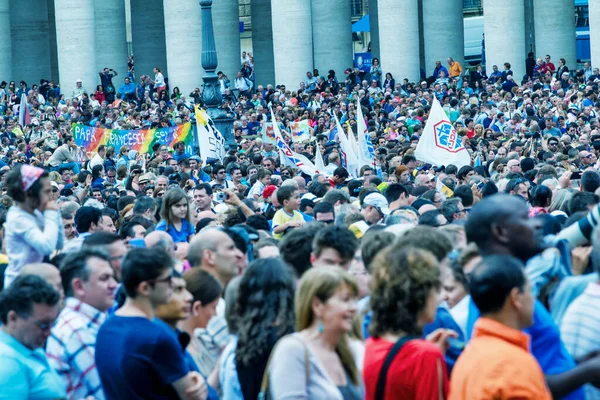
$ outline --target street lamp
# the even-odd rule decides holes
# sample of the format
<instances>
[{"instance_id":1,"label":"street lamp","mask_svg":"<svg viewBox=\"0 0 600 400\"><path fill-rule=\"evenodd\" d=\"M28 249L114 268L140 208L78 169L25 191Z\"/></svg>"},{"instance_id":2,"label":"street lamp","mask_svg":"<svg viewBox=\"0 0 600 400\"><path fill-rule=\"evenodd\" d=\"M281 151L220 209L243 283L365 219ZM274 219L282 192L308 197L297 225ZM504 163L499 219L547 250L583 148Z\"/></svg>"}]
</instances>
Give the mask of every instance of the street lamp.
<instances>
[{"instance_id":1,"label":"street lamp","mask_svg":"<svg viewBox=\"0 0 600 400\"><path fill-rule=\"evenodd\" d=\"M207 113L226 140L226 149L235 148L236 144L233 133L233 115L229 113L221 107L222 99L218 77L215 73L218 63L217 53L215 43L211 9L213 0L201 0L200 4L202 12L202 47L201 64L206 73L203 77L204 84L202 94L202 100Z\"/></svg>"}]
</instances>

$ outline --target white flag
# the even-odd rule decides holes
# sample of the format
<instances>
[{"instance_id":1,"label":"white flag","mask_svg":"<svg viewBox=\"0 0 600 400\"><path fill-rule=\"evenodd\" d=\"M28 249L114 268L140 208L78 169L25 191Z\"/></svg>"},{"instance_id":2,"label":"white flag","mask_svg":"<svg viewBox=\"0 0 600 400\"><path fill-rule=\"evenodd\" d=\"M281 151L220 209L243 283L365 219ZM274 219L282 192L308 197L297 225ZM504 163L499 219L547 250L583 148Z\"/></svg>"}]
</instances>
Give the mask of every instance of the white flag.
<instances>
[{"instance_id":1,"label":"white flag","mask_svg":"<svg viewBox=\"0 0 600 400\"><path fill-rule=\"evenodd\" d=\"M273 111L271 110L273 125L273 131L275 138L275 144L280 152L280 157L283 157L286 165L292 165L311 177L319 172L319 171L312 162L302 155L292 151L288 145L285 142L281 133L275 117Z\"/></svg>"},{"instance_id":2,"label":"white flag","mask_svg":"<svg viewBox=\"0 0 600 400\"><path fill-rule=\"evenodd\" d=\"M225 139L215 126L212 120L205 111L197 105L195 107L196 123L198 139L200 150L200 154L205 166L209 159L217 159L222 162L225 155Z\"/></svg>"},{"instance_id":3,"label":"white flag","mask_svg":"<svg viewBox=\"0 0 600 400\"><path fill-rule=\"evenodd\" d=\"M315 156L315 165L317 169L321 173L325 173L325 167L323 157L318 145L317 143L316 147Z\"/></svg>"},{"instance_id":4,"label":"white flag","mask_svg":"<svg viewBox=\"0 0 600 400\"><path fill-rule=\"evenodd\" d=\"M349 140L346 136L342 127L339 121L335 115L334 116L338 132L337 136L340 140L340 146L342 154L343 161L350 175L354 177L359 177L359 170L360 168L358 159L353 149Z\"/></svg>"},{"instance_id":5,"label":"white flag","mask_svg":"<svg viewBox=\"0 0 600 400\"><path fill-rule=\"evenodd\" d=\"M438 100L434 96L434 101L431 108L430 114L415 151L415 155L418 160L437 166L443 165L446 166L452 164L460 168L471 163L470 155L463 145L461 138L457 133L441 106Z\"/></svg>"},{"instance_id":6,"label":"white flag","mask_svg":"<svg viewBox=\"0 0 600 400\"><path fill-rule=\"evenodd\" d=\"M360 100L357 99L357 130L358 136L359 156L363 165L368 165L373 166L375 157L374 147L372 143L364 117L362 112L362 108L360 104Z\"/></svg>"}]
</instances>

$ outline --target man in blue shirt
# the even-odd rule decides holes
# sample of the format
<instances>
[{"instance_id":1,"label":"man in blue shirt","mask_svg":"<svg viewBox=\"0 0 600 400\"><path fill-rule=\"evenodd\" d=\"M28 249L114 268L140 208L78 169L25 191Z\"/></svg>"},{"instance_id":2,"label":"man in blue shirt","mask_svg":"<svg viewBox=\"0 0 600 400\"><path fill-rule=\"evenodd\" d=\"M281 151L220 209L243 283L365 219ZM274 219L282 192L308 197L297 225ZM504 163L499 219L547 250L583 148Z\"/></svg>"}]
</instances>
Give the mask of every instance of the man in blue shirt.
<instances>
[{"instance_id":1,"label":"man in blue shirt","mask_svg":"<svg viewBox=\"0 0 600 400\"><path fill-rule=\"evenodd\" d=\"M123 101L126 101L135 100L136 94L136 84L132 83L129 77L125 77L123 85L122 83L119 89L118 93L120 97Z\"/></svg>"},{"instance_id":2,"label":"man in blue shirt","mask_svg":"<svg viewBox=\"0 0 600 400\"><path fill-rule=\"evenodd\" d=\"M482 256L501 254L514 256L525 262L540 253L544 248L544 239L540 220L528 218L525 201L521 197L502 194L497 194L484 199L472 208L465 229L468 241L476 243ZM525 331L531 336L531 351L545 373L548 386L555 398L572 399L584 399L585 395L581 387L585 382L600 386L600 357L594 357L577 363L567 351L560 337L560 332L549 313L538 299L534 306L534 324ZM557 239L565 239L574 246L586 242L598 220L598 207L586 217L560 233ZM467 326L467 336L470 337L475 320L479 317L479 311L471 301Z\"/></svg>"},{"instance_id":3,"label":"man in blue shirt","mask_svg":"<svg viewBox=\"0 0 600 400\"><path fill-rule=\"evenodd\" d=\"M180 398L205 399L207 392L206 382L198 372L191 371L186 363L183 351L175 333L167 324L155 318L155 309L168 301L172 294L172 274L174 262L170 255L160 246L148 249L142 248L132 249L122 263L122 284L127 297L123 306L103 324L97 335L95 359L106 398L149 399Z\"/></svg>"},{"instance_id":4,"label":"man in blue shirt","mask_svg":"<svg viewBox=\"0 0 600 400\"><path fill-rule=\"evenodd\" d=\"M24 275L14 280L10 287L0 293L0 320L2 324L0 328L0 399L39 399L66 398L66 391L58 376L50 366L43 347L50 334L50 330L60 311L60 295L52 286L37 275Z\"/></svg>"}]
</instances>

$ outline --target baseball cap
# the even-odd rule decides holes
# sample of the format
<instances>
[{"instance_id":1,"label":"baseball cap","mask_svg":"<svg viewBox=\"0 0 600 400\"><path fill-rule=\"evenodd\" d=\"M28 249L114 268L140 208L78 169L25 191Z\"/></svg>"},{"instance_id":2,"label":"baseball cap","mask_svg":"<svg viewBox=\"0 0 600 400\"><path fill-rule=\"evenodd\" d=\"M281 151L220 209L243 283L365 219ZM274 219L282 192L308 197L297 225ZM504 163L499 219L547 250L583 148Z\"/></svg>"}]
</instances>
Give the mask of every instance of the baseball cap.
<instances>
[{"instance_id":1,"label":"baseball cap","mask_svg":"<svg viewBox=\"0 0 600 400\"><path fill-rule=\"evenodd\" d=\"M390 214L389 205L387 199L380 193L376 192L370 194L365 197L363 201L363 205L370 205L374 207L382 214L386 216Z\"/></svg>"}]
</instances>

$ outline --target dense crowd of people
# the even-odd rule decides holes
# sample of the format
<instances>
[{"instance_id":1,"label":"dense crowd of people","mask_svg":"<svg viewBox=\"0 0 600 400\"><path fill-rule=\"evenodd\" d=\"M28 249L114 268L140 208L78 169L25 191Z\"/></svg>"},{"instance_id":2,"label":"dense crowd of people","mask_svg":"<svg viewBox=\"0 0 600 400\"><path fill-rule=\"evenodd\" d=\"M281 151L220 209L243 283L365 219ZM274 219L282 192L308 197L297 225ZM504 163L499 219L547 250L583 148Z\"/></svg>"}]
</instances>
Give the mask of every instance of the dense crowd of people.
<instances>
[{"instance_id":1,"label":"dense crowd of people","mask_svg":"<svg viewBox=\"0 0 600 400\"><path fill-rule=\"evenodd\" d=\"M2 229L0 312L0 398L13 399L371 399L600 399L600 321L595 311L600 304L600 176L599 69L586 63L582 69L569 69L562 58L556 68L549 57L527 56L527 76L515 77L508 62L500 69L464 68L451 57L418 83L392 76L375 58L370 69L349 68L340 79L332 69L326 76L311 70L298 88L255 85L252 53L243 53L240 72L233 81L219 72L223 108L235 115L232 144L222 159L202 159L197 148L189 150L184 143L158 144L148 154L102 145L89 155L72 134L73 124L128 130L175 126L194 119L194 104L203 104L200 88L185 96L155 67L153 76L136 77L132 57L123 84L113 83L119 72L107 68L100 72L100 84L93 93L80 80L71 94L45 80L34 86L3 82L0 86L0 222ZM471 165L430 165L417 160L414 153L437 97L471 157ZM351 134L357 135L357 107L361 108L375 152L375 161L351 175L340 147L334 115ZM320 152L326 168L310 177L283 161L277 148L262 135L267 122L277 123L291 149L313 161ZM292 142L290 124L307 119L311 140ZM31 122L21 126L24 93Z\"/></svg>"}]
</instances>

